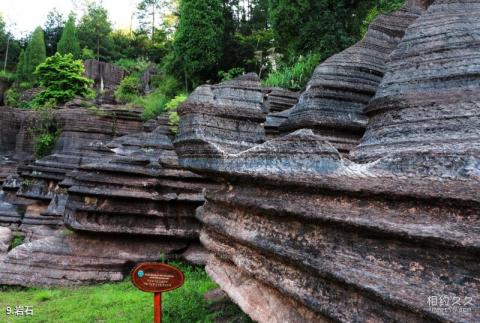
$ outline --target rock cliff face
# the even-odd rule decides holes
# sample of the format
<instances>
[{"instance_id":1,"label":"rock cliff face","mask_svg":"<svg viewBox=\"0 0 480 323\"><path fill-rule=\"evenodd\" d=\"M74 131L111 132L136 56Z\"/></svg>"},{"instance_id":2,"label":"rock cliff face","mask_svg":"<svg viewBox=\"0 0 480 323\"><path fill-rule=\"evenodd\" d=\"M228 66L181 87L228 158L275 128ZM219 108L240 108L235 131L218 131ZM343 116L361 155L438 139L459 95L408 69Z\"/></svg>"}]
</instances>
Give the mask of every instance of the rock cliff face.
<instances>
[{"instance_id":1,"label":"rock cliff face","mask_svg":"<svg viewBox=\"0 0 480 323\"><path fill-rule=\"evenodd\" d=\"M97 89L102 91L106 89L115 89L121 82L126 75L126 71L121 68L109 63L103 62L93 59L89 59L84 61L85 74L88 78L92 79L95 83L94 84Z\"/></svg>"},{"instance_id":2,"label":"rock cliff face","mask_svg":"<svg viewBox=\"0 0 480 323\"><path fill-rule=\"evenodd\" d=\"M344 51L328 59L316 68L305 92L301 95L299 103L292 110L288 118L280 127L284 131L293 131L305 128L313 129L315 133L332 143L340 151L346 153L358 144L367 124L368 118L363 112L363 108L375 94L377 88L384 74L387 60L403 35L404 31L418 16L418 8L408 8L408 10L401 10L387 16L381 16L371 24L363 40Z\"/></svg>"},{"instance_id":3,"label":"rock cliff face","mask_svg":"<svg viewBox=\"0 0 480 323\"><path fill-rule=\"evenodd\" d=\"M10 251L0 264L0 284L30 285L69 285L122 280L134 264L140 261L157 261L162 257L169 258L182 256L184 260L196 263L205 263L206 253L199 243L200 224L194 216L196 208L203 203L203 187L213 186L200 176L180 168L172 143L168 122L165 117L142 126L138 111L114 108L95 110L95 114L87 113L85 109L71 111L60 119L69 131L63 131L53 154L20 169L20 180L24 183L17 185L16 204L20 198L25 204L22 216L10 202L0 206L0 222L2 212L10 215L11 227L25 234L27 243ZM26 279L26 272L35 274ZM114 118L115 131L110 123ZM110 141L114 136L124 134L114 140Z\"/></svg>"},{"instance_id":4,"label":"rock cliff face","mask_svg":"<svg viewBox=\"0 0 480 323\"><path fill-rule=\"evenodd\" d=\"M370 120L361 143L352 153L353 161L347 158L337 142L329 143L323 133L305 129L259 144L227 151L220 137L214 138L206 135L205 123L196 122L210 109L195 97L179 110L182 118L178 143L181 164L199 173L223 179L222 186L207 191L205 204L196 213L203 225L201 241L213 253L207 264L208 273L252 318L261 322L388 322L432 322L441 321L478 322L480 318L478 300L480 296L479 236L480 204L479 61L480 3L475 1L438 0L407 28L405 35L395 34L399 41L384 69L385 76L378 75L375 81L379 86L369 85L368 97L346 107L365 111ZM339 110L338 122L330 113L319 113L320 100L306 111L313 125L320 125L323 119L334 119L332 126L345 124L344 109ZM250 117L241 121L255 130L264 121ZM427 2L410 1L413 11L401 16L409 17ZM239 105L230 117L225 107L222 117L228 120L243 114ZM241 138L241 127L227 132L229 138ZM380 18L374 26L379 29L388 18Z\"/></svg>"}]
</instances>

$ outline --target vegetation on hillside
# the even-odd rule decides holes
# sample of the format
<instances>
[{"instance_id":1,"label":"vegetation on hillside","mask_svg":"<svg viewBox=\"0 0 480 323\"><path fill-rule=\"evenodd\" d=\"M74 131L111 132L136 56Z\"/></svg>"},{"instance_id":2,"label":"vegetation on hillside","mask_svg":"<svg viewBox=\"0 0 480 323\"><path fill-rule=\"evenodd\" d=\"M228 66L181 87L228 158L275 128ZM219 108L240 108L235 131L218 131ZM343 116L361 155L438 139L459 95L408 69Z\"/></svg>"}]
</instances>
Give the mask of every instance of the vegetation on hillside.
<instances>
[{"instance_id":1,"label":"vegetation on hillside","mask_svg":"<svg viewBox=\"0 0 480 323\"><path fill-rule=\"evenodd\" d=\"M144 107L144 118L152 118L165 111L168 102L204 83L215 83L227 80L247 72L256 72L262 79L265 85L283 87L298 91L303 89L318 64L330 56L353 44L364 36L369 24L380 14L395 10L403 6L404 0L367 0L363 1L307 0L290 1L284 0L207 0L203 1L183 0L139 0L137 10L131 14L137 21L137 29L115 30L107 12L100 1L88 1L79 6L78 12L71 12L67 19L55 10L50 11L43 28L39 27L25 39L16 39L0 16L0 58L4 57L5 73L13 74L15 81L14 90L6 94L6 102L18 100L22 91L39 86L44 68L35 72L38 66L57 51L61 54L72 54L75 59L95 58L123 66L129 75L122 83L115 95L120 102ZM142 88L142 74L154 63L158 72L152 79L153 92ZM72 94L58 96L57 89L51 89L51 96L61 103ZM36 105L23 102L16 106L29 107ZM35 101L45 105L48 100L42 98ZM42 96L50 90L44 88Z\"/></svg>"},{"instance_id":2,"label":"vegetation on hillside","mask_svg":"<svg viewBox=\"0 0 480 323\"><path fill-rule=\"evenodd\" d=\"M26 289L0 287L0 322L15 322L21 318L6 314L7 307L11 307L14 312L16 306L33 306L33 316L23 318L31 322L52 322L52 321L69 323L94 322L128 323L153 322L153 297L151 293L144 293L135 288L130 281L74 288ZM179 263L173 263L173 265L180 268L185 274L185 283L180 289L162 294L163 316L163 322L213 322L218 317L235 317L237 323L252 322L234 304L224 304L219 308L212 308L204 296L206 292L217 287L215 283L209 279L204 270L198 267L193 267Z\"/></svg>"}]
</instances>

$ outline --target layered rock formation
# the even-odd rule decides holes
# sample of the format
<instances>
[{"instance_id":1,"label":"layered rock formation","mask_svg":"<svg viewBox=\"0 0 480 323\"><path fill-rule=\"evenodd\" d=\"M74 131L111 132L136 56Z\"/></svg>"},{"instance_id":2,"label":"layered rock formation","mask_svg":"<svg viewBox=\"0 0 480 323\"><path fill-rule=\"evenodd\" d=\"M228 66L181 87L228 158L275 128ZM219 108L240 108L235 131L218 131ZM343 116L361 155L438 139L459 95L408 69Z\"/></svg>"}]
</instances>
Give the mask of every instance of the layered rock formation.
<instances>
[{"instance_id":1,"label":"layered rock formation","mask_svg":"<svg viewBox=\"0 0 480 323\"><path fill-rule=\"evenodd\" d=\"M17 195L43 201L43 211L39 211L38 201L36 213L30 212L31 206L27 209L20 228L30 242L14 249L0 262L0 284L30 285L73 285L123 279L135 263L142 261L158 261L163 258L183 257L184 260L196 263L205 263L206 252L199 244L199 222L195 218L195 209L203 203L203 188L212 186L204 178L180 168L173 147L167 118L145 124L144 131L116 138L108 144L102 143L101 136L95 142L90 138L86 138L83 146L81 137L66 134L59 142L57 153L47 157L26 168L22 174L24 179L29 178L32 182L29 188L21 188ZM99 122L92 122L90 126L96 129L112 129ZM36 273L30 279L22 277L28 272ZM117 119L117 126L124 131L121 120ZM136 118L126 119L133 123ZM70 230L63 228L64 223Z\"/></svg>"},{"instance_id":2,"label":"layered rock formation","mask_svg":"<svg viewBox=\"0 0 480 323\"><path fill-rule=\"evenodd\" d=\"M390 322L478 322L480 289L479 241L480 197L479 66L480 2L474 1L438 0L409 27L385 67L385 77L376 76L377 87L370 84L366 93L375 97L364 110L371 119L361 143L351 154L357 163L345 157L346 146L328 142L324 133L305 129L240 151L241 146L231 149L231 144L209 131L216 119L211 124L202 118L217 101L199 96L202 88L179 111L182 118L178 144L181 164L197 172L224 180L221 188L207 190L206 203L196 212L203 225L201 241L213 254L206 267L210 275L253 319L262 322ZM313 126L330 119L332 127L357 120L359 115L350 120L341 113L336 118L328 113L318 113L321 99L304 115L310 115ZM261 126L261 119L244 118L239 127L221 131L229 138L244 138L240 127L247 123L250 130ZM244 114L240 105L230 110L218 104L224 121ZM360 105L351 104L344 108L361 110L369 100L364 96ZM389 22L389 18L380 18L373 28L381 29L381 21ZM416 12L422 2L410 1Z\"/></svg>"},{"instance_id":3,"label":"layered rock formation","mask_svg":"<svg viewBox=\"0 0 480 323\"><path fill-rule=\"evenodd\" d=\"M126 75L125 70L113 64L100 61L93 59L88 59L84 61L85 75L94 81L94 87L101 91L106 90L116 89Z\"/></svg>"},{"instance_id":4,"label":"layered rock formation","mask_svg":"<svg viewBox=\"0 0 480 323\"><path fill-rule=\"evenodd\" d=\"M309 128L326 140L330 142L343 153L349 152L360 140L367 124L368 119L363 113L363 109L369 101L373 97L385 71L386 63L390 54L395 48L403 35L404 31L418 16L418 7L407 7L409 10L401 10L387 16L381 16L372 23L362 41L342 52L328 59L316 68L312 77L307 86L307 90L301 95L299 103L293 108L288 118L280 127L284 131L290 132L304 128Z\"/></svg>"},{"instance_id":5,"label":"layered rock formation","mask_svg":"<svg viewBox=\"0 0 480 323\"><path fill-rule=\"evenodd\" d=\"M290 115L293 106L298 103L300 93L290 91L280 88L273 88L271 89L265 89L266 93L264 100L264 111L267 115L266 121L264 126L267 138L272 139L280 135L280 125L286 121Z\"/></svg>"}]
</instances>

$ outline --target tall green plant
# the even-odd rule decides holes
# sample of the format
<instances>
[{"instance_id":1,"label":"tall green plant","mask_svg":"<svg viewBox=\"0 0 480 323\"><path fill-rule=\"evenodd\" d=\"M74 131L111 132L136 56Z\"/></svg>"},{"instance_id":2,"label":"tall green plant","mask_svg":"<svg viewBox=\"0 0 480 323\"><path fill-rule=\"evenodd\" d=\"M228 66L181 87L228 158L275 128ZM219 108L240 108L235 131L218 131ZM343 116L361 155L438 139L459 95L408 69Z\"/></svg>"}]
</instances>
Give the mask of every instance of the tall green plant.
<instances>
[{"instance_id":1,"label":"tall green plant","mask_svg":"<svg viewBox=\"0 0 480 323\"><path fill-rule=\"evenodd\" d=\"M176 69L185 81L187 89L191 84L194 87L208 80L215 80L217 77L217 72L220 60L224 49L223 44L225 23L223 13L223 1L219 0L181 0L179 8L180 17L177 31L175 35L173 47Z\"/></svg>"},{"instance_id":2,"label":"tall green plant","mask_svg":"<svg viewBox=\"0 0 480 323\"><path fill-rule=\"evenodd\" d=\"M63 30L62 35L59 42L57 46L57 52L61 54L72 54L75 59L81 58L82 52L80 48L80 44L78 39L77 34L75 23L75 18L74 13L70 14L67 22Z\"/></svg>"},{"instance_id":3,"label":"tall green plant","mask_svg":"<svg viewBox=\"0 0 480 323\"><path fill-rule=\"evenodd\" d=\"M19 81L24 81L31 82L35 81L35 77L34 73L38 65L45 61L46 57L46 49L44 39L44 35L43 31L41 27L37 27L34 32L25 52L25 60L24 79Z\"/></svg>"},{"instance_id":4,"label":"tall green plant","mask_svg":"<svg viewBox=\"0 0 480 323\"><path fill-rule=\"evenodd\" d=\"M58 53L46 59L46 61L38 66L35 73L40 84L45 90L39 93L35 99L40 106L48 102L63 103L72 99L76 96L90 96L92 91L89 87L92 83L91 80L83 76L84 72L84 66L81 60L74 60L72 53L64 55Z\"/></svg>"}]
</instances>

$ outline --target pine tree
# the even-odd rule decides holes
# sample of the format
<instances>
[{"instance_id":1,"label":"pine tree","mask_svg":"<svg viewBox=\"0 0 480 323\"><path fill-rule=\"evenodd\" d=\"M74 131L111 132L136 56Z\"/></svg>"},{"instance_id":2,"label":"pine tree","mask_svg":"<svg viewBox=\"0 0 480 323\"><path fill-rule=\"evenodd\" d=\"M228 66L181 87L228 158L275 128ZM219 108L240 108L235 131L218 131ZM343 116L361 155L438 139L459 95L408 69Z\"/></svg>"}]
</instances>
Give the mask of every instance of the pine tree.
<instances>
[{"instance_id":1,"label":"pine tree","mask_svg":"<svg viewBox=\"0 0 480 323\"><path fill-rule=\"evenodd\" d=\"M21 81L25 80L26 78L26 54L24 50L22 49L20 53L18 62L16 70L17 79Z\"/></svg>"},{"instance_id":2,"label":"pine tree","mask_svg":"<svg viewBox=\"0 0 480 323\"><path fill-rule=\"evenodd\" d=\"M201 1L193 0L181 0L179 8L179 24L175 35L173 47L175 58L175 68L181 72L187 88L191 85L194 87L208 80L214 80L217 76L217 71L224 48L223 43L225 26L223 0L205 0Z\"/></svg>"},{"instance_id":3,"label":"pine tree","mask_svg":"<svg viewBox=\"0 0 480 323\"><path fill-rule=\"evenodd\" d=\"M25 52L25 60L24 77L23 81L31 82L35 81L35 77L34 73L37 66L41 63L45 61L46 57L46 49L44 39L44 35L43 31L41 27L37 27L34 32Z\"/></svg>"},{"instance_id":4,"label":"pine tree","mask_svg":"<svg viewBox=\"0 0 480 323\"><path fill-rule=\"evenodd\" d=\"M75 59L79 59L81 56L81 50L79 41L77 35L75 23L75 16L72 14L70 14L67 23L66 23L59 42L57 46L57 52L64 55L71 53Z\"/></svg>"}]
</instances>

